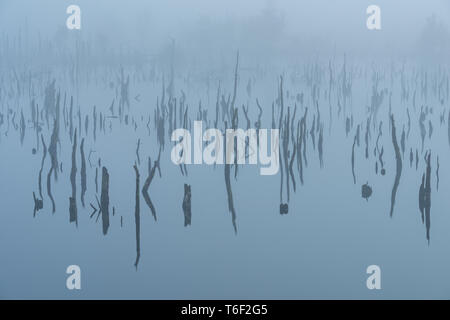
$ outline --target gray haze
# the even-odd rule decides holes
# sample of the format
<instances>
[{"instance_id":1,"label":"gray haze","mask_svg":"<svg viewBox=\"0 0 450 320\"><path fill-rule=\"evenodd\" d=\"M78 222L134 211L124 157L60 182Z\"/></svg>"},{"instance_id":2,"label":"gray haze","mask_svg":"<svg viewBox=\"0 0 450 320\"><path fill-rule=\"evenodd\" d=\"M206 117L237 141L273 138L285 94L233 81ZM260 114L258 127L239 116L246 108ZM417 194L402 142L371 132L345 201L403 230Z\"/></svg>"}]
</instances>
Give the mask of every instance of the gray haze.
<instances>
[{"instance_id":1,"label":"gray haze","mask_svg":"<svg viewBox=\"0 0 450 320\"><path fill-rule=\"evenodd\" d=\"M349 298L354 299L428 298L449 299L450 220L448 196L450 192L450 22L450 2L446 0L413 1L409 0L276 0L191 0L123 0L0 0L0 298L26 298L249 299ZM201 120L205 128L280 129L280 171L274 176L260 176L257 166L230 164L180 166L171 162L171 131L176 128L192 129L193 120ZM74 263L82 269L82 290L67 290L65 269ZM366 289L366 268L374 263L382 268L381 290ZM72 3L81 6L81 30L66 29L66 7ZM372 3L381 6L381 31L368 31L366 9Z\"/></svg>"},{"instance_id":2,"label":"gray haze","mask_svg":"<svg viewBox=\"0 0 450 320\"><path fill-rule=\"evenodd\" d=\"M379 1L353 0L335 1L331 0L301 1L293 0L208 1L204 0L183 1L179 0L152 1L129 0L125 6L121 0L73 1L60 1L48 0L32 1L20 0L14 1L2 0L0 6L0 28L11 35L29 28L31 38L39 34L45 38L64 37L66 15L65 10L70 3L80 5L82 12L82 26L81 37L116 47L123 46L143 51L149 54L158 54L173 38L181 51L189 57L215 56L219 53L228 54L239 49L245 54L251 55L253 60L283 58L294 58L307 55L330 55L347 53L351 55L390 55L409 56L421 53L420 43L423 39L427 18L435 15L438 22L443 23L442 32L448 30L447 18L450 13L450 2L443 0L422 1L418 0ZM366 7L372 3L381 6L382 31L371 32L366 29ZM432 34L439 39L447 34Z\"/></svg>"}]
</instances>

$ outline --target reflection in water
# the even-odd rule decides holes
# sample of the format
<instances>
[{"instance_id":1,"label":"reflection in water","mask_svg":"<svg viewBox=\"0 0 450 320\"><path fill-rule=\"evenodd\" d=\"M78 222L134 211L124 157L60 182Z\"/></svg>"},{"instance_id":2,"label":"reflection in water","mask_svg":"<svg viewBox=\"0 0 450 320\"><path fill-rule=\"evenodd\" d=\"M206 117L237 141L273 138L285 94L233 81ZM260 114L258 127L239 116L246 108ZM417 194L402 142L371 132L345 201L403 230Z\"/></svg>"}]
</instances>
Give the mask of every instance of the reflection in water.
<instances>
[{"instance_id":1,"label":"reflection in water","mask_svg":"<svg viewBox=\"0 0 450 320\"><path fill-rule=\"evenodd\" d=\"M192 225L191 224L191 186L187 184L184 184L184 195L183 200L182 207L184 214L184 226Z\"/></svg>"},{"instance_id":2,"label":"reflection in water","mask_svg":"<svg viewBox=\"0 0 450 320\"><path fill-rule=\"evenodd\" d=\"M425 196L425 174L423 174L422 177L421 184L419 190L419 209L421 213L421 217L422 223L424 223L424 219L425 201L426 201Z\"/></svg>"},{"instance_id":3,"label":"reflection in water","mask_svg":"<svg viewBox=\"0 0 450 320\"><path fill-rule=\"evenodd\" d=\"M21 110L20 127L20 141L22 146L25 136L25 130L26 126L25 125L25 121L23 113L23 110Z\"/></svg>"},{"instance_id":4,"label":"reflection in water","mask_svg":"<svg viewBox=\"0 0 450 320\"><path fill-rule=\"evenodd\" d=\"M144 183L142 190L142 194L147 205L150 209L153 217L155 221L157 220L156 211L152 202L150 196L148 192L149 187L154 177L157 167L158 169L160 168L159 164L160 160L161 150L160 150L157 161L155 161L153 167L151 165L151 160L149 156L148 161L148 171L149 173L147 178Z\"/></svg>"},{"instance_id":5,"label":"reflection in water","mask_svg":"<svg viewBox=\"0 0 450 320\"><path fill-rule=\"evenodd\" d=\"M413 163L414 159L414 155L411 147L410 152L410 168L412 168Z\"/></svg>"},{"instance_id":6,"label":"reflection in water","mask_svg":"<svg viewBox=\"0 0 450 320\"><path fill-rule=\"evenodd\" d=\"M38 181L39 193L41 199L43 199L42 190L42 174L43 168L45 161L47 153L47 147L45 143L43 135L41 135L41 137L43 148L43 154L41 163L41 167L39 173Z\"/></svg>"},{"instance_id":7,"label":"reflection in water","mask_svg":"<svg viewBox=\"0 0 450 320\"><path fill-rule=\"evenodd\" d=\"M391 123L392 127L391 131L392 135L392 141L394 148L396 160L396 173L393 188L392 187L391 202L390 215L392 218L395 203L396 195L400 180L400 178L402 170L402 163L401 156L398 144L397 142L396 131L395 123L393 115L391 113Z\"/></svg>"},{"instance_id":8,"label":"reflection in water","mask_svg":"<svg viewBox=\"0 0 450 320\"><path fill-rule=\"evenodd\" d=\"M140 202L139 191L140 187L139 186L140 182L139 181L140 177L138 168L137 167L135 163L134 168L136 176L136 177L135 208L135 215L136 237L136 258L134 266L135 264L136 270L138 265L140 257Z\"/></svg>"},{"instance_id":9,"label":"reflection in water","mask_svg":"<svg viewBox=\"0 0 450 320\"><path fill-rule=\"evenodd\" d=\"M237 234L236 215L235 209L234 208L233 197L231 188L230 175L230 164L224 164L224 171L226 188L227 192L228 202L228 208L231 214L232 218L232 222L235 233ZM226 121L225 123L225 128L227 128ZM225 146L227 144L224 144L224 148Z\"/></svg>"},{"instance_id":10,"label":"reflection in water","mask_svg":"<svg viewBox=\"0 0 450 320\"><path fill-rule=\"evenodd\" d=\"M431 163L430 165L431 159L431 152L428 152L426 156L425 157L427 166L426 169L425 181L424 194L424 204L425 216L426 234L426 238L429 244L430 238L430 220L431 198Z\"/></svg>"},{"instance_id":11,"label":"reflection in water","mask_svg":"<svg viewBox=\"0 0 450 320\"><path fill-rule=\"evenodd\" d=\"M102 169L102 183L101 190L100 207L100 211L102 215L102 230L104 235L106 235L108 231L109 225L109 174L105 166Z\"/></svg>"},{"instance_id":12,"label":"reflection in water","mask_svg":"<svg viewBox=\"0 0 450 320\"><path fill-rule=\"evenodd\" d=\"M438 192L439 188L439 156L437 156L436 165L436 189Z\"/></svg>"},{"instance_id":13,"label":"reflection in water","mask_svg":"<svg viewBox=\"0 0 450 320\"><path fill-rule=\"evenodd\" d=\"M55 213L56 207L55 203L51 190L51 176L54 169L55 168L51 167L47 175L47 192L52 204L52 213Z\"/></svg>"},{"instance_id":14,"label":"reflection in water","mask_svg":"<svg viewBox=\"0 0 450 320\"><path fill-rule=\"evenodd\" d=\"M73 139L72 160L71 174L70 172L70 179L72 191L72 195L69 199L70 204L69 207L70 218L69 221L71 222L75 222L78 227L77 205L76 192L76 175L77 169L76 164L76 160L77 138L77 132L76 128L74 134Z\"/></svg>"},{"instance_id":15,"label":"reflection in water","mask_svg":"<svg viewBox=\"0 0 450 320\"><path fill-rule=\"evenodd\" d=\"M366 199L367 202L369 198L372 194L372 189L367 183L363 185L362 184L361 191L362 198Z\"/></svg>"},{"instance_id":16,"label":"reflection in water","mask_svg":"<svg viewBox=\"0 0 450 320\"><path fill-rule=\"evenodd\" d=\"M355 135L352 147L351 165L352 171L353 181L355 185L356 183L356 179L354 167L355 165L355 144L357 140Z\"/></svg>"},{"instance_id":17,"label":"reflection in water","mask_svg":"<svg viewBox=\"0 0 450 320\"><path fill-rule=\"evenodd\" d=\"M43 200L41 199L36 198L35 194L33 191L34 207L33 217L35 217L37 212L42 209L43 209Z\"/></svg>"},{"instance_id":18,"label":"reflection in water","mask_svg":"<svg viewBox=\"0 0 450 320\"><path fill-rule=\"evenodd\" d=\"M87 185L86 168L86 163L84 149L84 143L85 139L83 138L81 142L80 148L81 160L81 202L84 209L85 205L85 194L87 189Z\"/></svg>"}]
</instances>

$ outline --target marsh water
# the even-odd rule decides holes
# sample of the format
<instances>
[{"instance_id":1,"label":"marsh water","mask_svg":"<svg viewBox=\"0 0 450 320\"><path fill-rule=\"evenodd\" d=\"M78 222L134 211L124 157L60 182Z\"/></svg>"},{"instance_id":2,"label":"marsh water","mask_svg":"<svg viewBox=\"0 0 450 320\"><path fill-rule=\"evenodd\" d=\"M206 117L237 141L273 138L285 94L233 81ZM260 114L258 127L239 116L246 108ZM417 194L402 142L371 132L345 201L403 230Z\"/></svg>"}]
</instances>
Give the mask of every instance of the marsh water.
<instances>
[{"instance_id":1,"label":"marsh water","mask_svg":"<svg viewBox=\"0 0 450 320\"><path fill-rule=\"evenodd\" d=\"M122 105L123 115L111 110L112 101L122 99L116 88L114 73L120 78L121 69L111 70L112 87L91 80L74 87L63 79L56 80L53 102L60 98L60 120L57 144L58 177L48 175L52 166L48 151L42 165L45 143L48 150L55 123L46 120L43 111L33 123L29 94L16 92L15 84L2 90L1 163L1 254L2 258L1 293L3 298L100 298L394 298L445 298L450 288L445 274L450 266L448 243L450 219L447 209L449 143L448 138L448 108L431 97L416 100L416 107L401 101L399 83L390 84L388 71L383 84L392 91L391 108L399 146L403 130L408 132L407 109L411 119L410 132L405 141L405 152L401 154L402 169L391 216L392 194L396 173L396 157L393 142L388 98L384 99L377 114L377 122L369 122L368 158L365 157L365 136L372 92L370 75L363 72L365 65L355 62L351 67L354 71L351 101L339 111L336 101L330 101L325 93L326 74L317 74L323 83L315 88L299 75L286 74L283 91L285 108L297 109L296 122L309 110L306 119L306 152L307 166L303 164L303 185L295 168L296 191L291 184L288 214L280 214L280 174L262 177L256 165L240 165L235 179L233 165L231 180L237 227L235 234L229 210L223 165L187 165L186 176L170 159L172 143L165 128L166 141L159 160L161 175L156 173L149 187L149 193L157 215L156 221L142 198L140 202L140 259L136 268L136 176L132 165L137 164L143 185L148 173L148 159L157 160L160 148L154 119L156 108L166 108L162 103L162 78L140 80L141 72L123 68L123 73L130 76L130 106ZM273 102L277 121L280 78L275 72L258 77L249 72L239 72L236 106L249 106L249 117L258 118L257 97L263 111L261 128L270 128ZM209 119L215 118L217 88L208 91L204 83L179 79L177 83L185 95L190 117L195 118L200 99ZM419 202L419 191L427 164L425 155L431 153L431 203L430 222L422 223ZM105 235L102 229L102 216L98 216L103 166L109 173L109 227ZM75 293L65 288L66 267L73 264L79 265L83 275L82 290ZM31 80L35 83L33 100L36 106L43 106L46 88L51 87L56 72ZM374 263L382 269L382 291L369 291L366 286L366 267ZM425 103L436 106L425 117L435 125L431 137L426 135L422 151L419 118ZM317 145L313 146L311 129L319 112L323 136L323 168L320 164ZM182 207L185 182L191 186L192 223L185 227ZM75 189L76 221L71 218L70 198L74 195L71 180L73 149L75 164ZM80 146L82 139L85 159L86 187L83 206L81 201L82 159ZM221 91L232 90L234 73L232 69L221 81ZM98 117L106 117L101 129L97 123L95 137L92 119L86 128L85 118L93 119L94 105ZM382 158L385 175L381 175L381 165L374 153L380 128L379 149L383 148ZM368 199L362 197L362 186L367 183L373 192ZM43 208L35 212L33 193L43 202ZM48 182L56 207L54 213L47 187ZM346 120L353 116L353 123L346 134ZM70 124L70 98L73 94L72 124ZM39 174L42 168L41 197L39 193ZM357 131L360 130L360 145L355 144ZM409 157L411 148L415 157L411 166ZM248 80L252 85L251 92L245 89ZM287 202L285 185L282 203ZM24 118L24 128L20 124L20 113ZM340 89L333 85L333 96ZM239 125L245 129L245 122L240 119ZM352 148L355 182L352 173ZM344 60L334 63L342 68ZM35 121L41 130L36 134ZM419 155L416 169L416 149ZM16 83L25 90L24 83ZM303 102L296 94L303 94Z\"/></svg>"}]
</instances>

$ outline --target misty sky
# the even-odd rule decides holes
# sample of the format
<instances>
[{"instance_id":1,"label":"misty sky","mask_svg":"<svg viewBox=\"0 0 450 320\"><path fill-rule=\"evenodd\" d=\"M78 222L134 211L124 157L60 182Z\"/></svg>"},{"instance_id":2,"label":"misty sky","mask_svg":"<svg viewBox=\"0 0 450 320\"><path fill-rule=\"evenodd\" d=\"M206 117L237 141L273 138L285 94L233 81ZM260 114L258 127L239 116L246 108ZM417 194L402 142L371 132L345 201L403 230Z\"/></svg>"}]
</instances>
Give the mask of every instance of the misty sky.
<instances>
[{"instance_id":1,"label":"misty sky","mask_svg":"<svg viewBox=\"0 0 450 320\"><path fill-rule=\"evenodd\" d=\"M427 18L434 14L447 27L447 16L450 16L450 2L445 0L431 0L425 1L413 0L344 0L340 1L330 0L229 0L225 1L213 0L152 0L148 1L136 0L73 0L69 1L43 0L0 0L0 27L3 33L11 34L25 28L36 31L51 38L57 30L65 29L66 11L67 5L74 4L80 5L82 12L82 34L88 39L95 39L99 36L107 38L109 42L145 48L150 52L155 51L171 39L175 39L180 46L195 53L202 51L216 50L220 52L227 48L231 50L241 49L245 52L247 47L250 55L264 50L269 54L288 50L311 53L324 52L333 48L343 52L372 52L387 50L407 52L418 38ZM382 31L367 31L366 26L366 7L371 4L378 4L381 8Z\"/></svg>"}]
</instances>

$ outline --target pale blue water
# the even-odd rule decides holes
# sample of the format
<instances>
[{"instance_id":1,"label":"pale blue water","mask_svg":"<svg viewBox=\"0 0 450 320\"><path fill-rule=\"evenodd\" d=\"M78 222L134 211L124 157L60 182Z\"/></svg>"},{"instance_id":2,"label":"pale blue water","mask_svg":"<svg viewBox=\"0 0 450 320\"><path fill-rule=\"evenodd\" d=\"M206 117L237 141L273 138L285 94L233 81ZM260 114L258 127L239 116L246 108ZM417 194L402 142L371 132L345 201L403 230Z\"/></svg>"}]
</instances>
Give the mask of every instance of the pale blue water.
<instances>
[{"instance_id":1,"label":"pale blue water","mask_svg":"<svg viewBox=\"0 0 450 320\"><path fill-rule=\"evenodd\" d=\"M157 157L156 133L152 128L150 136L139 115L154 109L158 89L133 83L131 96L140 93L142 102L133 101L131 111L139 121L138 131L112 118L112 132L97 133L97 142L92 139L92 123L85 144L86 158L92 148L93 169L87 164L88 183L85 209L80 204L80 155L77 149L77 167L78 227L69 223L70 169L71 143L63 125L58 156L64 167L57 183L51 180L57 211L52 215L45 182L50 163L48 154L43 172L44 209L33 219L32 191L37 192L37 180L42 153L30 154L36 140L31 129L27 130L23 147L19 141L19 133L11 128L6 137L2 126L0 171L2 202L0 228L2 265L0 276L0 290L2 298L224 298L448 298L450 287L446 276L450 263L448 242L450 218L446 211L446 198L449 150L446 138L446 125L436 126L431 140L426 139L426 148L432 148L431 242L427 244L418 206L418 191L426 163L421 158L418 171L409 167L409 147L420 146L415 116L406 150L393 218L389 217L391 189L394 181L395 159L388 124L386 102L378 115L383 122L383 134L380 144L384 145L385 176L375 175L373 153L376 131L372 131L369 162L364 159L364 130L361 130L361 146L356 149L355 166L357 184L353 185L350 162L354 128L346 139L343 118L334 117L330 136L326 102L321 103L324 127L324 169L320 169L317 155L308 136L308 165L304 174L305 184L300 186L296 170L297 192L292 191L288 215L279 215L279 176L260 176L258 166L240 166L237 180L232 177L232 188L237 217L238 235L234 234L227 205L223 166L189 166L186 178L170 160L168 143L161 157L162 179L157 174L150 186L150 194L157 211L158 220L156 224L141 196L141 258L137 271L133 266L135 258L135 228L134 219L135 177L133 168L137 139L141 138L141 188L147 175L147 156ZM106 237L101 234L101 223L89 218L91 211L89 203L96 205L94 178L98 156L110 172L110 201L116 210ZM113 93L103 90L82 87L79 96L82 113L91 111L95 103L98 111L106 112ZM82 290L69 291L65 286L66 267L72 264L80 265L82 272ZM184 227L182 205L184 182L192 185L192 226ZM372 264L379 265L382 271L381 290L367 290L365 269ZM400 142L401 127L407 122L403 115L404 106L395 98L392 103L397 122L397 135ZM357 124L363 111L358 105L365 104L362 95L354 88L353 108ZM361 198L361 185L367 182L373 187L373 196L367 201ZM270 100L261 100L264 110L264 127L270 127ZM440 183L438 192L435 185L435 154L440 158ZM277 82L275 78L263 82L275 100ZM240 85L238 102L244 102L246 95ZM306 91L305 87L288 84L286 88ZM43 133L48 147L50 133L45 127ZM213 114L215 106L211 103L208 108ZM251 101L251 110L256 111L256 104ZM308 132L312 120L308 116ZM123 229L119 226L123 215Z\"/></svg>"}]
</instances>

